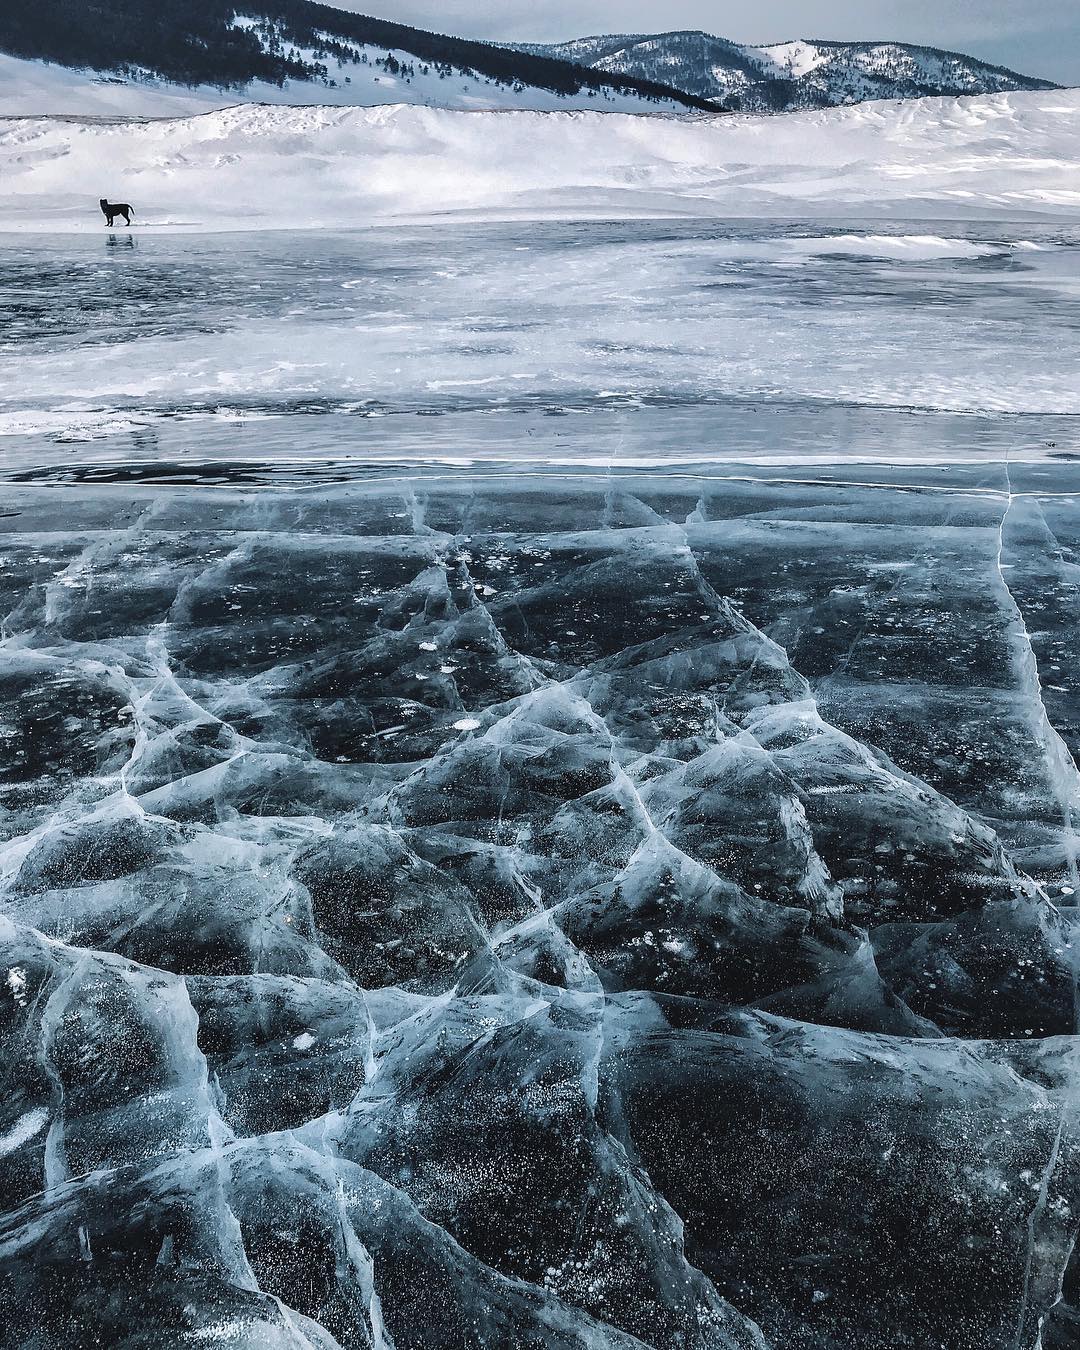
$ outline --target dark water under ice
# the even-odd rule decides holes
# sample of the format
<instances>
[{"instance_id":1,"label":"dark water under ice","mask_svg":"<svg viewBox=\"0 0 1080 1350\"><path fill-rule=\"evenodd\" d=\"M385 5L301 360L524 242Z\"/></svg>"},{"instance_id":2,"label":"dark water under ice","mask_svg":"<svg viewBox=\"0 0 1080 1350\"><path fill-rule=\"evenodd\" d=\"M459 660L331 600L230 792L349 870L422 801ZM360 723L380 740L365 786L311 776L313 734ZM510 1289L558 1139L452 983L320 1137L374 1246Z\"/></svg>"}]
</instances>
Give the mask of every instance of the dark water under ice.
<instances>
[{"instance_id":1,"label":"dark water under ice","mask_svg":"<svg viewBox=\"0 0 1080 1350\"><path fill-rule=\"evenodd\" d=\"M20 1346L495 1347L686 1350L1063 1350L1080 1342L1074 1244L1080 1217L1076 906L1080 772L1080 463L1063 336L1072 330L1069 239L986 233L894 227L882 259L784 228L722 233L667 223L593 237L555 225L414 242L309 244L310 287L286 284L289 241L209 241L200 273L165 286L181 245L144 239L121 263L106 242L28 246L15 260L27 324L3 330L18 373L0 379L0 893L0 1343ZM504 289L471 293L518 330L502 351L447 354L454 286L485 249ZM626 318L629 263L671 301L667 351L624 353L581 351ZM738 384L734 356L739 316L775 353L816 394ZM328 299L367 268L406 336L373 335ZM704 265L725 270L723 312L685 302ZM493 378L488 392L417 394L428 340L430 380ZM979 392L1020 331L1028 342L996 404ZM890 401L923 361L937 371L932 398ZM544 245L531 302L506 258ZM909 362L864 346L874 307ZM63 269L76 278L81 319L62 312ZM805 320L831 286L848 313ZM577 297L542 288L548 274L579 278ZM947 392L969 371L974 411Z\"/></svg>"}]
</instances>

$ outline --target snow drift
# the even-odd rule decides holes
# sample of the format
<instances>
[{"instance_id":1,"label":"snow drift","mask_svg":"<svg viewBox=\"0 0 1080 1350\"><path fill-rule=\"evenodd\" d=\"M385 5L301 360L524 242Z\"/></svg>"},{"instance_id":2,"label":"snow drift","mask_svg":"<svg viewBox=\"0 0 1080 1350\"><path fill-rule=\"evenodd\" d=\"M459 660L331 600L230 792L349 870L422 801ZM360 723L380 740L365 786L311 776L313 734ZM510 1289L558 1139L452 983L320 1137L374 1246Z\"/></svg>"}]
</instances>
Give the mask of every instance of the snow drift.
<instances>
[{"instance_id":1,"label":"snow drift","mask_svg":"<svg viewBox=\"0 0 1080 1350\"><path fill-rule=\"evenodd\" d=\"M484 217L508 213L573 216L643 214L827 216L1080 214L1080 90L871 104L783 117L668 117L580 112L470 112L402 105L366 108L240 106L189 117L155 120L24 118L0 120L0 170L7 189L0 205L0 228L30 230L101 229L96 202L102 194L134 203L140 225L228 229L271 227L353 227L371 222L455 212Z\"/></svg>"}]
</instances>

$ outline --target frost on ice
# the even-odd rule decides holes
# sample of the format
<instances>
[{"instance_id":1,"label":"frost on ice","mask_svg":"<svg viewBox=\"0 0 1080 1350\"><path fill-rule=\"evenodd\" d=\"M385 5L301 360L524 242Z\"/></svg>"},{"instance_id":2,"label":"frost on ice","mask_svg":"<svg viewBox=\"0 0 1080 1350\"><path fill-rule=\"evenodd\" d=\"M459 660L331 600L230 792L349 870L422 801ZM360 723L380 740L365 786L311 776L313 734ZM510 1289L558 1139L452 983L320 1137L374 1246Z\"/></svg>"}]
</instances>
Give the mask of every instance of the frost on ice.
<instances>
[{"instance_id":1,"label":"frost on ice","mask_svg":"<svg viewBox=\"0 0 1080 1350\"><path fill-rule=\"evenodd\" d=\"M1061 655L1075 638L1077 520L1068 498L1033 495L1044 479L984 475L968 493L927 494L900 468L870 486L677 479L560 478L560 486L421 483L405 502L378 484L288 494L115 486L68 501L67 533L50 532L57 488L22 486L2 544L7 641L0 667L3 1095L0 1099L0 1306L5 1326L35 1326L35 1346L155 1343L301 1347L684 1347L703 1350L905 1345L963 1350L1070 1345L1078 1204L1075 909L1076 869L1075 673Z\"/></svg>"}]
</instances>

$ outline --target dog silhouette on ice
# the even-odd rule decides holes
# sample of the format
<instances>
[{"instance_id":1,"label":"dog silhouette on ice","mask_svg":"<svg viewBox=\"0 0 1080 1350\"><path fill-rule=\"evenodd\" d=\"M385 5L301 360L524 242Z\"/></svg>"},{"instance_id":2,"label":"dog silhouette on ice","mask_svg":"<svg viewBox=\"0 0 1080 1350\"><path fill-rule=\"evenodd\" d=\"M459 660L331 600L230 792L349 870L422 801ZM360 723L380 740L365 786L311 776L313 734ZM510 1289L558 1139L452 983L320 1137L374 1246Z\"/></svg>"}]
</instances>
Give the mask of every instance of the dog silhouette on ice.
<instances>
[{"instance_id":1,"label":"dog silhouette on ice","mask_svg":"<svg viewBox=\"0 0 1080 1350\"><path fill-rule=\"evenodd\" d=\"M131 206L124 203L111 203L105 198L99 200L99 205L106 218L107 226L112 228L115 217L123 216L126 226L131 226L131 217L133 213Z\"/></svg>"}]
</instances>

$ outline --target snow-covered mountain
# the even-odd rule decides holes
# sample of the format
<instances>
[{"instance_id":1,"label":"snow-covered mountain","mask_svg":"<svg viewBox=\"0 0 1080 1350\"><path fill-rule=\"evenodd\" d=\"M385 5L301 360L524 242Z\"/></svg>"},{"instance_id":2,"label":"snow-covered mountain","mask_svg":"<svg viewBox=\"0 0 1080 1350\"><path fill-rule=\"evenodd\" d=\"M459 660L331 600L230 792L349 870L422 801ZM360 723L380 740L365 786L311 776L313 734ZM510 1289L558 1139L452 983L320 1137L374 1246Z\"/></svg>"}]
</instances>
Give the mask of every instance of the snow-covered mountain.
<instances>
[{"instance_id":1,"label":"snow-covered mountain","mask_svg":"<svg viewBox=\"0 0 1080 1350\"><path fill-rule=\"evenodd\" d=\"M251 0L239 7L226 0L96 0L95 5L71 5L64 0L38 0L31 11L0 5L0 114L77 114L165 115L180 111L203 111L244 101L302 104L372 105L398 102L462 108L600 108L608 111L679 112L713 107L702 99L635 76L576 66L561 59L438 34L301 0Z\"/></svg>"},{"instance_id":2,"label":"snow-covered mountain","mask_svg":"<svg viewBox=\"0 0 1080 1350\"><path fill-rule=\"evenodd\" d=\"M441 71L404 50L360 46L356 60L329 58L326 77L288 78L279 83L260 79L224 88L203 82L191 86L161 79L148 71L75 68L0 54L0 117L55 115L161 117L209 112L245 103L297 106L364 107L398 103L463 110L527 109L537 111L595 109L610 112L687 113L687 107L670 98L650 99L609 86L564 93L519 81L508 82L457 67Z\"/></svg>"},{"instance_id":3,"label":"snow-covered mountain","mask_svg":"<svg viewBox=\"0 0 1080 1350\"><path fill-rule=\"evenodd\" d=\"M656 80L739 111L775 111L840 106L874 99L996 93L1023 90L1035 91L1056 88L1051 82L1026 76L957 53L893 42L839 42L798 40L769 46L745 46L697 30L653 35L613 35L588 37L557 44L521 44L520 51L559 58L603 71Z\"/></svg>"}]
</instances>

